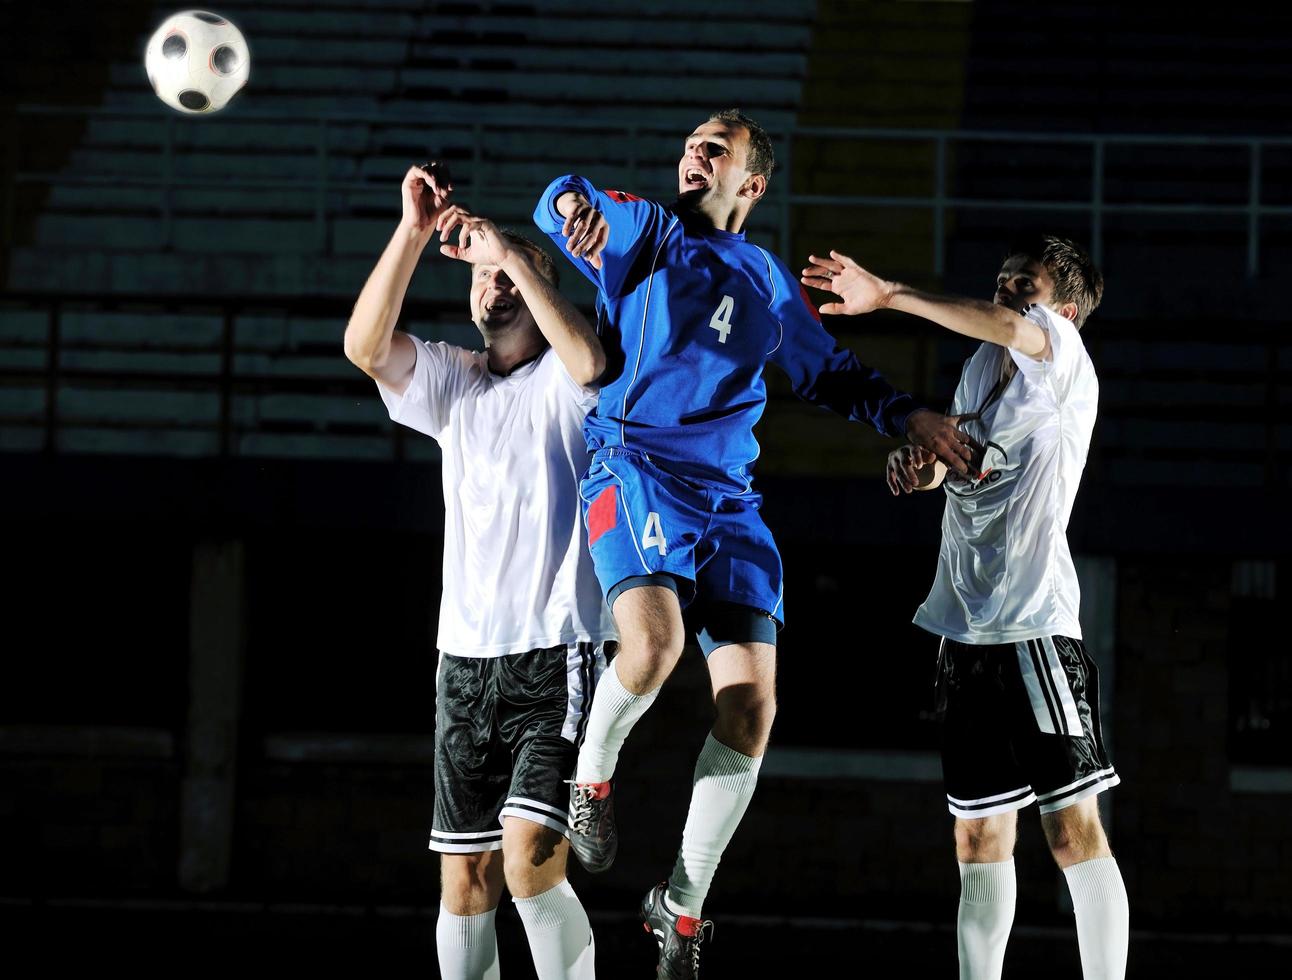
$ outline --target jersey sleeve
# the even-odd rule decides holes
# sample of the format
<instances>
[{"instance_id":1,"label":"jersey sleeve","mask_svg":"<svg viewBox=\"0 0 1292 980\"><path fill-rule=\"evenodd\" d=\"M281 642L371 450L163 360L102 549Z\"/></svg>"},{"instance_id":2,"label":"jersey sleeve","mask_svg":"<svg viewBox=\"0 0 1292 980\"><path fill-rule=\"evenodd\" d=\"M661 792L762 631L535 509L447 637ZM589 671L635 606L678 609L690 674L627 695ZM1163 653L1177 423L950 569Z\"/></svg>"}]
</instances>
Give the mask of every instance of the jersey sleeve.
<instances>
[{"instance_id":1,"label":"jersey sleeve","mask_svg":"<svg viewBox=\"0 0 1292 980\"><path fill-rule=\"evenodd\" d=\"M379 383L378 390L392 420L439 440L447 426L452 406L462 395L472 356L469 351L440 342L431 343L410 337L414 344L416 359L411 379L403 394L399 395Z\"/></svg>"},{"instance_id":2,"label":"jersey sleeve","mask_svg":"<svg viewBox=\"0 0 1292 980\"><path fill-rule=\"evenodd\" d=\"M781 328L781 341L771 354L771 360L783 369L789 377L794 391L800 398L831 410L851 420L866 422L887 437L903 437L909 415L922 406L913 396L890 385L878 371L861 363L853 352L839 346L822 325L819 315L803 288L793 279L779 260L769 256L775 293L770 307Z\"/></svg>"},{"instance_id":3,"label":"jersey sleeve","mask_svg":"<svg viewBox=\"0 0 1292 980\"><path fill-rule=\"evenodd\" d=\"M597 406L599 401L600 387L596 384L585 386L573 379L555 351L549 348L545 356L544 368L551 376L548 383L554 384L566 400L580 409L585 414Z\"/></svg>"},{"instance_id":4,"label":"jersey sleeve","mask_svg":"<svg viewBox=\"0 0 1292 980\"><path fill-rule=\"evenodd\" d=\"M1085 349L1078 330L1073 323L1044 306L1037 303L1024 315L1048 334L1051 357L1045 360L1038 360L1011 348L1010 354L1022 375L1034 386L1051 392L1058 403L1063 404L1071 390L1073 381L1085 359Z\"/></svg>"},{"instance_id":5,"label":"jersey sleeve","mask_svg":"<svg viewBox=\"0 0 1292 980\"><path fill-rule=\"evenodd\" d=\"M540 198L533 216L537 227L550 237L560 252L608 297L617 297L631 290L630 272L643 251L653 252L673 218L661 205L618 191L598 189L586 178L568 174L553 181ZM556 209L556 203L562 194L571 191L580 193L608 220L609 238L601 254L602 268L596 270L586 258L573 259L565 247L566 241L561 233L565 220Z\"/></svg>"}]
</instances>

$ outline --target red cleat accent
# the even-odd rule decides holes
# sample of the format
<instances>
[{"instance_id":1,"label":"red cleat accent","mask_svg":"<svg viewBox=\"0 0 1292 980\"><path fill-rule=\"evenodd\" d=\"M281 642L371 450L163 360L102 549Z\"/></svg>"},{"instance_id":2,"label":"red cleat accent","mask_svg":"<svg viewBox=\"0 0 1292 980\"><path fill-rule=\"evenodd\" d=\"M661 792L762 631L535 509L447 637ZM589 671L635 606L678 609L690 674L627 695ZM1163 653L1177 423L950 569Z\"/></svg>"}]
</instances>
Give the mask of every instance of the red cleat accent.
<instances>
[{"instance_id":1,"label":"red cleat accent","mask_svg":"<svg viewBox=\"0 0 1292 980\"><path fill-rule=\"evenodd\" d=\"M599 783L581 783L576 785L583 787L593 787L592 799L602 800L608 797L611 791L611 783L607 781Z\"/></svg>"},{"instance_id":2,"label":"red cleat accent","mask_svg":"<svg viewBox=\"0 0 1292 980\"><path fill-rule=\"evenodd\" d=\"M692 938L698 934L703 923L702 920L686 916L679 916L677 920L676 930L679 934L688 938Z\"/></svg>"}]
</instances>

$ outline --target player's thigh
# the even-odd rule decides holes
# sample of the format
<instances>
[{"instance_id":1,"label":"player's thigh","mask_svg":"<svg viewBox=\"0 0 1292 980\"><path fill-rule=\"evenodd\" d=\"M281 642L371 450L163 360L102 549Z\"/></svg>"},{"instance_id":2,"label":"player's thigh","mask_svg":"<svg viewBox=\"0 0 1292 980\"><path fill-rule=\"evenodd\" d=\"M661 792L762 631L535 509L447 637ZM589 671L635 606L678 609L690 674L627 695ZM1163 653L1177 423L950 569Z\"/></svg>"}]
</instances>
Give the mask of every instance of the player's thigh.
<instances>
[{"instance_id":1,"label":"player's thigh","mask_svg":"<svg viewBox=\"0 0 1292 980\"><path fill-rule=\"evenodd\" d=\"M999 816L1009 815L1035 801L1033 788L1015 755L1015 732L1012 707L1017 672L1012 646L978 646L945 639L939 652L935 704L941 727L941 762L948 809L953 817L968 824L963 834L957 829L957 851L971 854L979 837L984 839L999 825L979 822Z\"/></svg>"},{"instance_id":2,"label":"player's thigh","mask_svg":"<svg viewBox=\"0 0 1292 980\"><path fill-rule=\"evenodd\" d=\"M682 607L690 602L694 592L695 566L694 550L710 521L705 494L693 485L665 472L641 455L625 451L603 450L596 455L580 486L590 551L598 579L613 611L618 604L615 598L616 586L633 579L667 574L675 581Z\"/></svg>"},{"instance_id":3,"label":"player's thigh","mask_svg":"<svg viewBox=\"0 0 1292 980\"><path fill-rule=\"evenodd\" d=\"M562 835L567 834L569 786L577 756L577 743L585 694L582 673L568 655L568 648L563 646L510 656L500 670L495 708L495 724L501 746L511 760L509 785L500 815L503 821L510 817L528 820Z\"/></svg>"},{"instance_id":4,"label":"player's thigh","mask_svg":"<svg viewBox=\"0 0 1292 980\"><path fill-rule=\"evenodd\" d=\"M440 661L437 684L434 774L435 796L430 848L447 855L475 854L500 849L503 844L499 816L511 779L511 758L495 736L492 721L496 706L496 678L499 660L463 657L443 654Z\"/></svg>"},{"instance_id":5,"label":"player's thigh","mask_svg":"<svg viewBox=\"0 0 1292 980\"><path fill-rule=\"evenodd\" d=\"M728 499L721 503L704 538L696 548L696 613L687 612L692 620L701 615L710 622L692 624L705 653L726 642L776 642L776 631L783 622L783 566L775 540L756 508L740 501ZM750 621L722 617L721 611L727 607L752 609L759 613L754 632L749 632ZM709 641L700 629L707 624L715 633ZM733 635L733 630L745 630L745 636ZM729 632L719 636L716 631L723 628Z\"/></svg>"},{"instance_id":6,"label":"player's thigh","mask_svg":"<svg viewBox=\"0 0 1292 980\"><path fill-rule=\"evenodd\" d=\"M1042 815L1057 812L1094 797L1121 782L1103 745L1099 718L1098 671L1079 641L1055 635L1015 644L1019 691L1014 700L1015 752L1034 789Z\"/></svg>"}]
</instances>

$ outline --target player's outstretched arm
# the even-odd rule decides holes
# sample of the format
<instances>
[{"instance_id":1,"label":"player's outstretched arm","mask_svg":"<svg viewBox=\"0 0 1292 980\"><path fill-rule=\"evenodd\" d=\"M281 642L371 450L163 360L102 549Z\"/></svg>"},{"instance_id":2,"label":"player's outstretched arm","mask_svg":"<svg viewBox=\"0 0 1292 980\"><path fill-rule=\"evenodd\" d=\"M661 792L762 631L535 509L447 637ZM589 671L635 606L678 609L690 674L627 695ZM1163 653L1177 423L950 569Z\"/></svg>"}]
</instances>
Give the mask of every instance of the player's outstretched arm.
<instances>
[{"instance_id":1,"label":"player's outstretched arm","mask_svg":"<svg viewBox=\"0 0 1292 980\"><path fill-rule=\"evenodd\" d=\"M447 256L476 265L493 265L499 267L516 286L537 325L574 381L584 387L592 386L605 371L605 355L595 331L579 311L536 269L528 252L503 236L491 221L453 207L441 219L442 237L447 238L454 229L458 230L458 244L443 244L439 250Z\"/></svg>"},{"instance_id":2,"label":"player's outstretched arm","mask_svg":"<svg viewBox=\"0 0 1292 980\"><path fill-rule=\"evenodd\" d=\"M402 395L408 385L416 360L413 342L407 335L394 330L411 277L424 249L433 236L437 221L447 209L452 188L444 167L430 164L425 167L411 167L405 176L401 189L402 209L401 220L358 297L345 332L344 348L347 358L364 372L395 393Z\"/></svg>"},{"instance_id":3,"label":"player's outstretched arm","mask_svg":"<svg viewBox=\"0 0 1292 980\"><path fill-rule=\"evenodd\" d=\"M884 308L902 311L933 322L956 333L1016 350L1039 361L1049 357L1049 334L1040 326L1006 307L968 298L926 293L896 282L880 279L847 256L832 250L828 258L811 255L800 280L806 285L835 294L840 301L821 305L820 312L827 314L860 315Z\"/></svg>"},{"instance_id":4,"label":"player's outstretched arm","mask_svg":"<svg viewBox=\"0 0 1292 980\"><path fill-rule=\"evenodd\" d=\"M853 420L867 422L883 435L905 438L930 452L961 475L968 475L981 450L971 437L959 429L959 419L945 416L919 405L914 396L892 387L879 372L861 363L853 352L839 346L823 326L807 296L778 258L768 261L776 286L772 309L783 330L782 339L769 358L787 372L796 395Z\"/></svg>"}]
</instances>

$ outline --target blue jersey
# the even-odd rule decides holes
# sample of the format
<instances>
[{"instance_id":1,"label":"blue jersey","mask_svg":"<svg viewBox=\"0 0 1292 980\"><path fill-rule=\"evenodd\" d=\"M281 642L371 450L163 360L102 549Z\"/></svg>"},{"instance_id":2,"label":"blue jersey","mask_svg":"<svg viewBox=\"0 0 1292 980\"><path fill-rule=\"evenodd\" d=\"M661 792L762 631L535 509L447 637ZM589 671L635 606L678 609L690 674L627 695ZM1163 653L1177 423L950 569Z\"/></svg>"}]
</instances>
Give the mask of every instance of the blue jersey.
<instances>
[{"instance_id":1,"label":"blue jersey","mask_svg":"<svg viewBox=\"0 0 1292 980\"><path fill-rule=\"evenodd\" d=\"M797 396L854 420L865 421L887 436L904 434L906 418L918 405L849 352L837 346L797 281L778 258L740 234L716 230L702 218L616 191L600 191L583 177L565 176L553 181L539 201L533 219L567 256L561 232L564 222L554 203L566 191L580 192L609 222L609 239L597 270L585 258L573 261L598 288L598 328L608 358L598 407L584 421L589 449L620 448L643 453L667 470L742 494L751 490L752 465L760 452L752 430L766 407L765 365L771 360L787 373Z\"/></svg>"}]
</instances>

